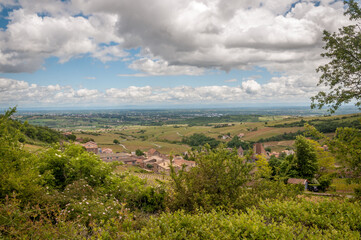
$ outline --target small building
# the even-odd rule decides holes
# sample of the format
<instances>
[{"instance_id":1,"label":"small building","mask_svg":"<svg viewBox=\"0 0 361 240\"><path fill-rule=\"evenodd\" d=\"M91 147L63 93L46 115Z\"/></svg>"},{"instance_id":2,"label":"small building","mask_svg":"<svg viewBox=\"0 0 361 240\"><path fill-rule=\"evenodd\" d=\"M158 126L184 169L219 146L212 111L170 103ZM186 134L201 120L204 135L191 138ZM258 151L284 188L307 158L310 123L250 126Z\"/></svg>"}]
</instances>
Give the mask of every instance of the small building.
<instances>
[{"instance_id":1,"label":"small building","mask_svg":"<svg viewBox=\"0 0 361 240\"><path fill-rule=\"evenodd\" d=\"M237 136L240 138L244 137L246 135L243 133L239 133Z\"/></svg>"},{"instance_id":2,"label":"small building","mask_svg":"<svg viewBox=\"0 0 361 240\"><path fill-rule=\"evenodd\" d=\"M136 165L137 161L137 158L134 157L129 154L125 153L101 153L97 155L103 160L103 161L108 162L120 161L124 163L125 164L132 165Z\"/></svg>"},{"instance_id":3,"label":"small building","mask_svg":"<svg viewBox=\"0 0 361 240\"><path fill-rule=\"evenodd\" d=\"M279 152L272 152L271 151L270 156L276 156L274 157L279 158L279 154L280 156Z\"/></svg>"},{"instance_id":4,"label":"small building","mask_svg":"<svg viewBox=\"0 0 361 240\"><path fill-rule=\"evenodd\" d=\"M237 150L238 156L243 157L244 155L244 151L241 145Z\"/></svg>"},{"instance_id":5,"label":"small building","mask_svg":"<svg viewBox=\"0 0 361 240\"><path fill-rule=\"evenodd\" d=\"M113 150L109 148L105 148L101 150L101 153L106 154L104 153L109 153L107 154L112 153L113 153Z\"/></svg>"},{"instance_id":6,"label":"small building","mask_svg":"<svg viewBox=\"0 0 361 240\"><path fill-rule=\"evenodd\" d=\"M194 161L192 161L186 160L181 157L177 157L172 160L172 163L176 169L180 169L184 168L184 170L189 171L191 168L196 166L196 162Z\"/></svg>"},{"instance_id":7,"label":"small building","mask_svg":"<svg viewBox=\"0 0 361 240\"><path fill-rule=\"evenodd\" d=\"M292 155L296 153L292 150L283 150L282 153L285 153L288 157L288 155Z\"/></svg>"},{"instance_id":8,"label":"small building","mask_svg":"<svg viewBox=\"0 0 361 240\"><path fill-rule=\"evenodd\" d=\"M300 184L304 185L305 189L306 191L308 187L308 180L306 179L290 178L289 178L287 182L289 184Z\"/></svg>"},{"instance_id":9,"label":"small building","mask_svg":"<svg viewBox=\"0 0 361 240\"><path fill-rule=\"evenodd\" d=\"M98 154L99 150L98 146L95 142L91 141L88 142L83 144L80 144L85 148L87 152L92 152L96 154Z\"/></svg>"},{"instance_id":10,"label":"small building","mask_svg":"<svg viewBox=\"0 0 361 240\"><path fill-rule=\"evenodd\" d=\"M157 172L157 164L162 162L165 160L162 157L158 156L151 156L147 158L148 159L143 160L140 166L143 168L148 169L146 168L153 170L155 172Z\"/></svg>"},{"instance_id":11,"label":"small building","mask_svg":"<svg viewBox=\"0 0 361 240\"><path fill-rule=\"evenodd\" d=\"M162 154L160 152L153 148L152 148L145 154L149 157L154 156L159 156Z\"/></svg>"},{"instance_id":12,"label":"small building","mask_svg":"<svg viewBox=\"0 0 361 240\"><path fill-rule=\"evenodd\" d=\"M171 166L170 160L167 159L162 162L158 163L156 163L156 168L153 170L158 173L163 173L170 174L170 164Z\"/></svg>"}]
</instances>

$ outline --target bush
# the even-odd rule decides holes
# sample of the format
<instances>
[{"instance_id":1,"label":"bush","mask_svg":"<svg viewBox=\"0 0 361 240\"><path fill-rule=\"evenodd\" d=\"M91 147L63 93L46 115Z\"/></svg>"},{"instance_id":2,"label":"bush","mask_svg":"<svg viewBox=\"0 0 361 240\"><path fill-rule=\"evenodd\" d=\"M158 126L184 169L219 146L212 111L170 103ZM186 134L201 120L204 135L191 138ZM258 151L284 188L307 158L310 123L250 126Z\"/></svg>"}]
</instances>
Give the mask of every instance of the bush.
<instances>
[{"instance_id":1,"label":"bush","mask_svg":"<svg viewBox=\"0 0 361 240\"><path fill-rule=\"evenodd\" d=\"M236 151L230 152L222 146L212 150L208 145L199 153L194 153L197 165L188 171L181 170L176 173L172 167L171 170L172 183L174 194L170 199L170 204L171 208L178 209L194 210L200 207L209 210L217 206L231 206L241 193L245 191L245 185L250 177L249 173L252 167L250 164L246 163L245 159L239 157Z\"/></svg>"},{"instance_id":2,"label":"bush","mask_svg":"<svg viewBox=\"0 0 361 240\"><path fill-rule=\"evenodd\" d=\"M361 209L359 203L351 203L339 201L325 201L317 203L303 200L282 201L276 200L270 200L260 204L258 208L250 208L243 212L237 211L230 212L213 210L209 212L199 211L192 214L181 211L177 211L173 213L163 213L157 217L152 217L140 231L138 230L129 231L124 237L126 239L235 239L360 239L360 233Z\"/></svg>"},{"instance_id":3,"label":"bush","mask_svg":"<svg viewBox=\"0 0 361 240\"><path fill-rule=\"evenodd\" d=\"M82 179L86 180L92 187L102 185L107 177L112 173L111 165L101 161L99 157L91 153L86 152L82 147L78 145L67 144L62 147L56 146L45 151L39 156L39 166L40 174L45 175L46 184L57 189L62 190L64 189L66 185L70 184L75 181Z\"/></svg>"},{"instance_id":4,"label":"bush","mask_svg":"<svg viewBox=\"0 0 361 240\"><path fill-rule=\"evenodd\" d=\"M323 175L325 176L321 176L318 180L320 184L319 185L319 189L324 192L328 189L332 182L332 177L327 175Z\"/></svg>"}]
</instances>

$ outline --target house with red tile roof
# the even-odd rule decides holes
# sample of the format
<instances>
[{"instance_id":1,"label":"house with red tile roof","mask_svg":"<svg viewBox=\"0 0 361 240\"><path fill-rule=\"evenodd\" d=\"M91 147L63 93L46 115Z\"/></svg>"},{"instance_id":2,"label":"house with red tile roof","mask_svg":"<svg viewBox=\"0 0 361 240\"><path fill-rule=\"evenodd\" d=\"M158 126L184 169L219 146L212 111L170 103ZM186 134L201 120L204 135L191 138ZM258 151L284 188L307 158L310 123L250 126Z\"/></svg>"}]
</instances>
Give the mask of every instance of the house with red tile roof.
<instances>
[{"instance_id":1,"label":"house with red tile roof","mask_svg":"<svg viewBox=\"0 0 361 240\"><path fill-rule=\"evenodd\" d=\"M153 148L149 149L151 150L147 150L149 151L146 153L148 157L153 156L159 156L162 154L160 152Z\"/></svg>"},{"instance_id":2,"label":"house with red tile roof","mask_svg":"<svg viewBox=\"0 0 361 240\"><path fill-rule=\"evenodd\" d=\"M85 148L87 152L92 152L96 154L98 154L99 150L98 146L95 142L91 141L88 142L83 144L80 144Z\"/></svg>"},{"instance_id":3,"label":"house with red tile roof","mask_svg":"<svg viewBox=\"0 0 361 240\"><path fill-rule=\"evenodd\" d=\"M113 150L109 148L105 148L101 150L101 153L104 153L102 154L107 153L113 153Z\"/></svg>"}]
</instances>

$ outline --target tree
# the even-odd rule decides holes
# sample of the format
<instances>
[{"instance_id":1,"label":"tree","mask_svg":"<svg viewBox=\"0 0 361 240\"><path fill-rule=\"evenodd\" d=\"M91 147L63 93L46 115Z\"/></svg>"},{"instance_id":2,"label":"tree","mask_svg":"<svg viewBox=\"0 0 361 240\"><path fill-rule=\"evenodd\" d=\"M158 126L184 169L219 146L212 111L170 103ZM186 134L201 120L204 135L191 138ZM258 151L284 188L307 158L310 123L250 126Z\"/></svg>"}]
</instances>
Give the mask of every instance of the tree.
<instances>
[{"instance_id":1,"label":"tree","mask_svg":"<svg viewBox=\"0 0 361 240\"><path fill-rule=\"evenodd\" d=\"M141 150L140 149L136 149L135 153L136 155L137 156L141 156L146 154Z\"/></svg>"},{"instance_id":2,"label":"tree","mask_svg":"<svg viewBox=\"0 0 361 240\"><path fill-rule=\"evenodd\" d=\"M115 139L113 141L114 144L120 144L119 140Z\"/></svg>"},{"instance_id":3,"label":"tree","mask_svg":"<svg viewBox=\"0 0 361 240\"><path fill-rule=\"evenodd\" d=\"M315 148L309 140L305 137L301 135L300 135L296 137L295 148L296 146L296 154L294 158L294 167L293 167L297 172L299 177L309 178L307 179L313 178L315 173L318 171L318 167L316 151Z\"/></svg>"},{"instance_id":4,"label":"tree","mask_svg":"<svg viewBox=\"0 0 361 240\"><path fill-rule=\"evenodd\" d=\"M338 128L336 132L335 138L331 140L330 145L330 150L335 154L336 158L342 161L345 165L352 173L353 177L359 181L360 181L361 171L361 131L357 129L349 128Z\"/></svg>"},{"instance_id":5,"label":"tree","mask_svg":"<svg viewBox=\"0 0 361 240\"><path fill-rule=\"evenodd\" d=\"M256 162L256 170L257 168L256 176L260 178L263 178L268 179L271 177L272 173L272 168L269 164L267 160L264 156L258 154Z\"/></svg>"},{"instance_id":6,"label":"tree","mask_svg":"<svg viewBox=\"0 0 361 240\"><path fill-rule=\"evenodd\" d=\"M316 128L307 124L305 126L308 134L318 139L322 140L324 144L327 144L331 153L334 155L338 163L342 163L342 164L347 170L352 172L353 177L356 181L361 179L361 131L358 129L350 128L346 127L337 129L334 138L330 138L316 130Z\"/></svg>"},{"instance_id":7,"label":"tree","mask_svg":"<svg viewBox=\"0 0 361 240\"><path fill-rule=\"evenodd\" d=\"M321 54L322 57L331 59L330 62L317 68L317 72L322 72L318 85L323 85L329 87L331 91L327 92L322 91L310 99L312 100L311 108L321 108L326 105L329 107L329 111L333 113L344 103L348 103L352 100L356 100L355 105L361 109L361 21L361 10L357 2L353 0L343 2L348 7L344 14L350 16L350 20L357 22L353 25L351 25L340 28L337 33L329 33L326 29L323 33L323 40L326 44L323 48L327 51Z\"/></svg>"},{"instance_id":8,"label":"tree","mask_svg":"<svg viewBox=\"0 0 361 240\"><path fill-rule=\"evenodd\" d=\"M325 151L325 149L317 142L313 140L309 140L309 141L314 147L316 151L317 160L319 169L317 175L321 176L330 174L334 169L335 159L333 155L332 155L330 151Z\"/></svg>"},{"instance_id":9,"label":"tree","mask_svg":"<svg viewBox=\"0 0 361 240\"><path fill-rule=\"evenodd\" d=\"M212 149L207 143L200 153L194 152L197 165L188 171L182 170L177 172L171 166L171 177L173 181L174 193L173 198L171 201L175 208L181 208L189 210L194 210L200 207L206 210L209 210L216 206L229 206L235 203L245 189L245 184L250 178L250 171L252 167L245 159L239 157L236 151L230 152L222 146Z\"/></svg>"}]
</instances>

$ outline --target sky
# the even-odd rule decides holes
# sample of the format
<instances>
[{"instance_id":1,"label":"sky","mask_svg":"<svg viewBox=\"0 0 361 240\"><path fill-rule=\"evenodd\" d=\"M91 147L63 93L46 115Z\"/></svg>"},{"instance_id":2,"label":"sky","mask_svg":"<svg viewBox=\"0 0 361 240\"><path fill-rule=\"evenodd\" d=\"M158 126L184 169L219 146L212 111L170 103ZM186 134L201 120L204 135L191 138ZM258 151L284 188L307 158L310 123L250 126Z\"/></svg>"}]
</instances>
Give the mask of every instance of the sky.
<instances>
[{"instance_id":1,"label":"sky","mask_svg":"<svg viewBox=\"0 0 361 240\"><path fill-rule=\"evenodd\" d=\"M323 52L322 31L336 32L338 28L351 23L343 14L344 8L342 1L242 0L80 0L0 0L0 107L39 108L102 108L121 108L127 106L167 106L171 107L184 106L273 106L310 105L310 98L323 88L317 86L319 75L314 69L328 61L319 55Z\"/></svg>"}]
</instances>

